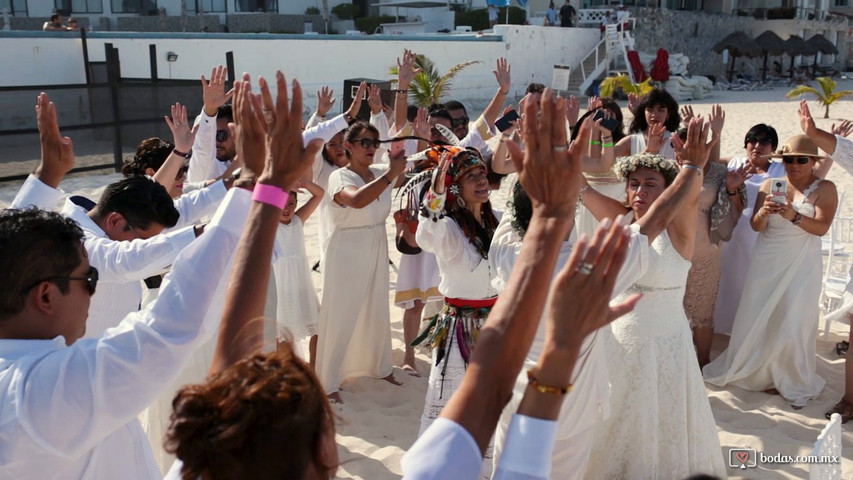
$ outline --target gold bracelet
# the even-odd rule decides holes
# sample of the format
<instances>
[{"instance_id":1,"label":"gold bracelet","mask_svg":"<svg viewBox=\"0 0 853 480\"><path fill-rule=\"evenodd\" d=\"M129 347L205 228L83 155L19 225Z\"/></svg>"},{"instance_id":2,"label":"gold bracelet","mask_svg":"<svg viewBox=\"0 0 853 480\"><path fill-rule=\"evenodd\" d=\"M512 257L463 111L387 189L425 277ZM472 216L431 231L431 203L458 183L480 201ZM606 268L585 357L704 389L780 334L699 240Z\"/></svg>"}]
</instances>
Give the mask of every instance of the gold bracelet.
<instances>
[{"instance_id":1,"label":"gold bracelet","mask_svg":"<svg viewBox=\"0 0 853 480\"><path fill-rule=\"evenodd\" d=\"M527 371L528 383L530 387L535 389L539 392L545 394L565 395L567 393L572 389L573 385L571 384L564 386L549 386L540 384L539 380L537 379L533 367Z\"/></svg>"}]
</instances>

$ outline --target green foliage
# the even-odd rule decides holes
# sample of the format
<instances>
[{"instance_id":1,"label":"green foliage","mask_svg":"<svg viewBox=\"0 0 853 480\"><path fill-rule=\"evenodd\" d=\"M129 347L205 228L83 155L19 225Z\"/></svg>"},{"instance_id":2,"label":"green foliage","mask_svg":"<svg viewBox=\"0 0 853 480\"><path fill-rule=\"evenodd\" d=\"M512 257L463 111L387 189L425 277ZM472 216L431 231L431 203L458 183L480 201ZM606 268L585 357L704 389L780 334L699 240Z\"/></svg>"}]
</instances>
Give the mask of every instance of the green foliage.
<instances>
[{"instance_id":1,"label":"green foliage","mask_svg":"<svg viewBox=\"0 0 853 480\"><path fill-rule=\"evenodd\" d=\"M609 77L603 80L600 87L600 97L612 97L615 91L620 90L625 94L633 93L639 96L647 94L653 88L650 83L650 77L638 84L631 82L630 77L626 75L621 74Z\"/></svg>"},{"instance_id":2,"label":"green foliage","mask_svg":"<svg viewBox=\"0 0 853 480\"><path fill-rule=\"evenodd\" d=\"M466 25L471 27L473 31L485 30L491 28L489 24L487 9L476 9L463 12L456 12L455 17L455 26L461 26ZM509 9L509 24L522 25L526 22L525 10L514 6ZM499 8L498 23L503 25L506 20L506 7Z\"/></svg>"},{"instance_id":3,"label":"green foliage","mask_svg":"<svg viewBox=\"0 0 853 480\"><path fill-rule=\"evenodd\" d=\"M306 8L305 13L307 15L318 15L321 13L319 8L315 7L310 7Z\"/></svg>"},{"instance_id":4,"label":"green foliage","mask_svg":"<svg viewBox=\"0 0 853 480\"><path fill-rule=\"evenodd\" d=\"M829 118L829 108L831 104L847 96L853 95L853 90L846 90L835 92L838 83L830 77L818 77L816 80L819 86L819 90L806 85L800 85L790 91L785 95L790 99L806 94L811 94L815 96L819 103L825 107L825 114L823 118Z\"/></svg>"},{"instance_id":5,"label":"green foliage","mask_svg":"<svg viewBox=\"0 0 853 480\"><path fill-rule=\"evenodd\" d=\"M470 61L461 63L454 66L446 73L441 75L432 61L424 55L417 55L416 66L422 71L415 75L409 87L410 102L416 106L425 108L434 103L442 103L443 98L449 90L456 75L464 69L472 65L482 63L478 61ZM393 65L389 70L390 74L396 77L399 69Z\"/></svg>"},{"instance_id":6,"label":"green foliage","mask_svg":"<svg viewBox=\"0 0 853 480\"><path fill-rule=\"evenodd\" d=\"M352 20L359 14L359 10L358 6L350 3L345 3L337 5L331 9L332 14L342 20Z\"/></svg>"},{"instance_id":7,"label":"green foliage","mask_svg":"<svg viewBox=\"0 0 853 480\"><path fill-rule=\"evenodd\" d=\"M392 23L395 21L395 17L390 15L382 15L380 16L372 16L357 18L354 22L357 30L364 32L370 35L374 33L381 23Z\"/></svg>"}]
</instances>

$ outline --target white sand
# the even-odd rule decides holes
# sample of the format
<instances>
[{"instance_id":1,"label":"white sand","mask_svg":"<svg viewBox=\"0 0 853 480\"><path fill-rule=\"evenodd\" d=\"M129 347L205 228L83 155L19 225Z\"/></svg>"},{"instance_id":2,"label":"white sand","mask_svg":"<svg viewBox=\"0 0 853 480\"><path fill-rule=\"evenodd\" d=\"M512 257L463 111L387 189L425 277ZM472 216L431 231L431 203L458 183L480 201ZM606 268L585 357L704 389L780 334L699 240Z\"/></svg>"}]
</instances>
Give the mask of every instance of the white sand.
<instances>
[{"instance_id":1,"label":"white sand","mask_svg":"<svg viewBox=\"0 0 853 480\"><path fill-rule=\"evenodd\" d=\"M384 381L364 378L344 382L341 394L346 404L333 406L339 418L337 437L342 465L339 470L339 477L370 480L397 478L401 476L400 459L415 439L426 390L426 376L429 370L429 356L427 350L419 350L418 369L425 377L415 378L396 368L394 376L404 384L398 388ZM780 397L733 388L720 389L709 385L708 391L718 428L723 457L727 458L729 448L754 448L766 454L807 455L826 421L823 414L840 399L843 388L843 362L834 352L835 343L846 338L848 326L835 324L829 341L818 340L818 373L828 381L822 394L801 410L795 411ZM781 144L789 136L800 133L796 113L797 103L784 97L788 89L780 87L769 91L743 92L714 91L712 98L690 103L698 114L708 114L712 103L721 103L725 109L727 122L723 134L722 156L742 155L744 134L755 123L768 123L777 129ZM746 470L729 469L730 476L745 478L808 478L808 466L804 464L759 464L757 468ZM64 181L62 187L67 192L79 193L97 199L101 187L119 178L118 173L76 175ZM402 311L393 306L395 272L392 268L389 298L395 364L400 364L403 355ZM817 119L818 126L827 129L840 118L853 118L853 99L836 103L831 109L831 120ZM845 478L853 478L853 436L847 424L844 429L842 470ZM309 258L313 261L319 257L315 218L306 224L306 239ZM829 176L842 190L853 191L853 176L834 167ZM8 206L21 183L0 184L0 207ZM387 228L392 261L398 265L400 255L393 247L394 224L389 217ZM492 198L497 209L504 209L507 190L506 186ZM718 335L714 344L714 357L725 348L729 337ZM853 202L845 201L838 212L846 216L853 214ZM853 81L839 81L839 89L853 89ZM823 108L811 103L813 114L822 118ZM322 286L321 275L314 273L314 280L319 294Z\"/></svg>"}]
</instances>

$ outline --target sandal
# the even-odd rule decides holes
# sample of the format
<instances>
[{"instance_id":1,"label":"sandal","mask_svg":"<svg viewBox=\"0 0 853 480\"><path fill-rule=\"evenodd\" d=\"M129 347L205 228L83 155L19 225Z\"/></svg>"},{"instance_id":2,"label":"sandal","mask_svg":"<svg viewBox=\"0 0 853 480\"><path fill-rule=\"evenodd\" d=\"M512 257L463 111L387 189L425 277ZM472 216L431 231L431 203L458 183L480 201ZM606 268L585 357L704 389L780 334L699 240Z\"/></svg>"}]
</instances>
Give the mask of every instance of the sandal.
<instances>
[{"instance_id":1,"label":"sandal","mask_svg":"<svg viewBox=\"0 0 853 480\"><path fill-rule=\"evenodd\" d=\"M836 353L841 357L845 357L849 347L849 343L846 341L841 341L836 344Z\"/></svg>"},{"instance_id":2,"label":"sandal","mask_svg":"<svg viewBox=\"0 0 853 480\"><path fill-rule=\"evenodd\" d=\"M853 403L849 402L842 398L832 409L825 414L826 419L830 419L832 414L837 413L841 415L841 422L844 423L848 422L853 416Z\"/></svg>"}]
</instances>

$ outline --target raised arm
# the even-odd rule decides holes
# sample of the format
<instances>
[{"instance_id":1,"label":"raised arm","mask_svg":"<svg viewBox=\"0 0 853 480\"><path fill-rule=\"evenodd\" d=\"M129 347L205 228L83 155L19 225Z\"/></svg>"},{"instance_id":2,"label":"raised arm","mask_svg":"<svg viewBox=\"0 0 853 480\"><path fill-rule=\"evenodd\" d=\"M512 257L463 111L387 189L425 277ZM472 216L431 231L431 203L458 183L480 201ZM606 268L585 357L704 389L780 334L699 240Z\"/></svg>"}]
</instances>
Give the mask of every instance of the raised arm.
<instances>
[{"instance_id":1,"label":"raised arm","mask_svg":"<svg viewBox=\"0 0 853 480\"><path fill-rule=\"evenodd\" d=\"M260 350L263 343L263 321L259 320L263 315L276 230L283 206L286 202L286 194L311 163L322 144L319 140L312 141L305 149L301 133L302 93L298 82L293 80L293 102L288 105L287 86L282 71L276 71L277 99L274 105L267 83L262 77L259 81L261 89L260 97L252 94L248 76L238 83L235 101L235 130L238 154L244 160L245 168L253 172L263 172L258 175L250 213L249 228L245 230L235 257L234 265L228 286L219 335L210 373L215 373ZM273 112L270 124L264 118L263 109ZM274 191L279 201L269 198Z\"/></svg>"},{"instance_id":2,"label":"raised arm","mask_svg":"<svg viewBox=\"0 0 853 480\"><path fill-rule=\"evenodd\" d=\"M411 50L404 50L402 59L397 57L397 71L398 78L397 87L397 91L395 95L394 114L394 121L397 133L402 131L403 127L407 122L408 94L410 84L416 74L422 71L416 65L417 56Z\"/></svg>"},{"instance_id":3,"label":"raised arm","mask_svg":"<svg viewBox=\"0 0 853 480\"><path fill-rule=\"evenodd\" d=\"M194 141L195 133L199 128L199 126L191 127L188 123L186 106L177 103L171 106L171 116L165 116L164 119L172 133L175 147L158 170L154 173L153 179L162 185L168 191L171 189L181 168L183 167L189 153L192 148Z\"/></svg>"},{"instance_id":4,"label":"raised arm","mask_svg":"<svg viewBox=\"0 0 853 480\"><path fill-rule=\"evenodd\" d=\"M798 110L799 120L800 126L804 134L808 136L819 148L831 156L835 153L836 145L836 137L831 133L817 127L811 114L806 100L801 100Z\"/></svg>"},{"instance_id":5,"label":"raised arm","mask_svg":"<svg viewBox=\"0 0 853 480\"><path fill-rule=\"evenodd\" d=\"M212 166L216 159L215 137L216 133L216 120L218 109L229 101L234 90L225 91L225 83L227 79L227 70L223 65L212 68L210 81L202 74L201 81L203 96L203 110L195 121L198 128L192 147L193 156L190 162L187 178L187 182L200 182L208 180L216 175L213 171Z\"/></svg>"},{"instance_id":6,"label":"raised arm","mask_svg":"<svg viewBox=\"0 0 853 480\"><path fill-rule=\"evenodd\" d=\"M405 155L401 148L399 152L392 152L389 163L389 167L386 173L376 178L372 181L360 187L349 185L334 194L333 198L335 202L342 206L354 208L363 208L368 205L379 197L385 189L389 187L402 172L406 169L407 163Z\"/></svg>"},{"instance_id":7,"label":"raised arm","mask_svg":"<svg viewBox=\"0 0 853 480\"><path fill-rule=\"evenodd\" d=\"M498 89L482 115L488 126L492 128L499 115L502 110L511 86L511 68L505 57L499 57L496 62L496 70L492 71L498 84Z\"/></svg>"},{"instance_id":8,"label":"raised arm","mask_svg":"<svg viewBox=\"0 0 853 480\"><path fill-rule=\"evenodd\" d=\"M304 179L300 181L301 185L300 186L305 188L312 196L303 206L298 209L295 213L304 224L320 204L325 193L324 189L306 177L302 177Z\"/></svg>"}]
</instances>

